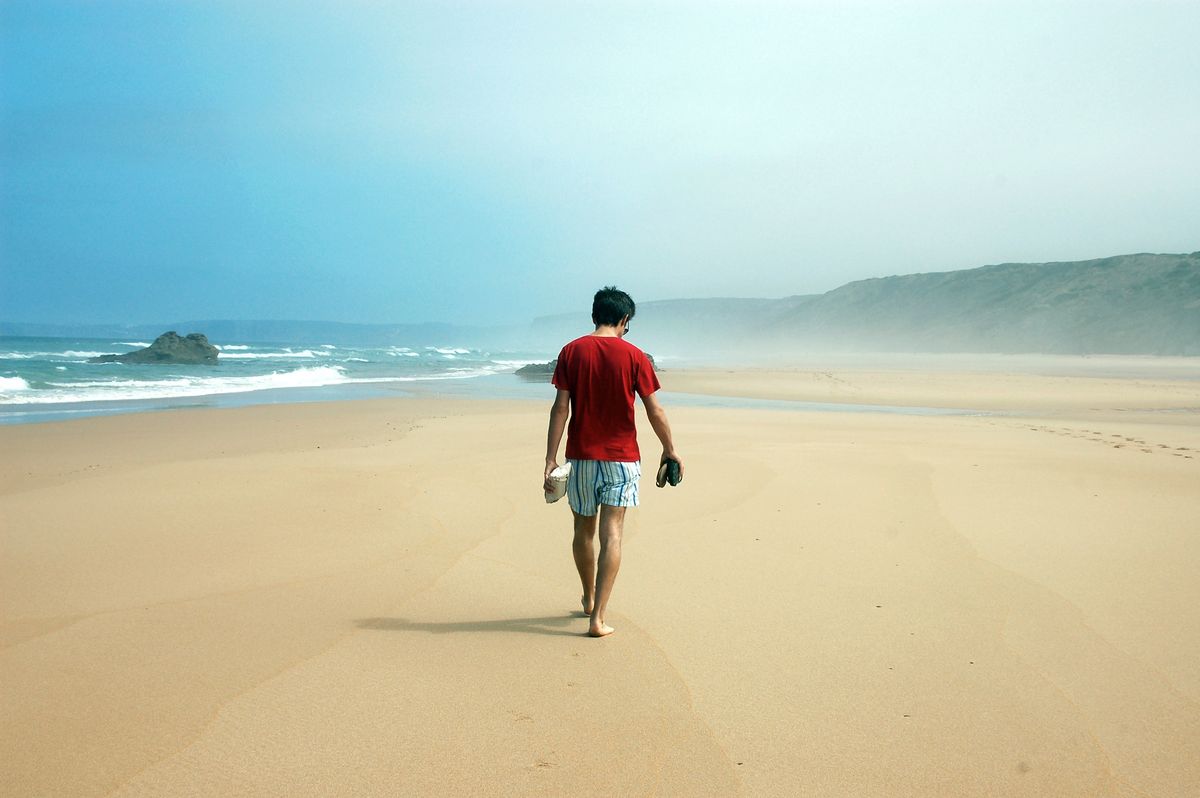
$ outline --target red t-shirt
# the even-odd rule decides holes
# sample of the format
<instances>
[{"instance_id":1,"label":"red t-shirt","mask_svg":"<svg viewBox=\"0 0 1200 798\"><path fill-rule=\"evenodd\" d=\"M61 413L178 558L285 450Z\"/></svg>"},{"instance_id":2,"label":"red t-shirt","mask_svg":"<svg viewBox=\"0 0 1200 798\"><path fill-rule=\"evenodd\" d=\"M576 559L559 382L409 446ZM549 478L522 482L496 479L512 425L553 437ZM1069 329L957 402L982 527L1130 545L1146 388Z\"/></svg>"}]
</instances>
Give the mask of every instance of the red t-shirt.
<instances>
[{"instance_id":1,"label":"red t-shirt","mask_svg":"<svg viewBox=\"0 0 1200 798\"><path fill-rule=\"evenodd\" d=\"M660 383L647 357L640 349L618 337L586 335L569 343L560 352L552 382L557 388L569 391L571 408L566 450L567 459L631 462L640 460L635 423L634 394L645 397L660 389Z\"/></svg>"}]
</instances>

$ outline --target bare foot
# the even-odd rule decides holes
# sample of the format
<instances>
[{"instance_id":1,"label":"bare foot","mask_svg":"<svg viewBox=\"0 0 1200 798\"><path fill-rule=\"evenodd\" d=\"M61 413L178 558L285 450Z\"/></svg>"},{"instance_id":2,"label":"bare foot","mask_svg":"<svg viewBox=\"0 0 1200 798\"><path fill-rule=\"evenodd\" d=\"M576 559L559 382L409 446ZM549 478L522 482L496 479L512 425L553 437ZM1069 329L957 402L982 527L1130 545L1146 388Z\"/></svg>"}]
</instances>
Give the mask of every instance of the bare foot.
<instances>
[{"instance_id":1,"label":"bare foot","mask_svg":"<svg viewBox=\"0 0 1200 798\"><path fill-rule=\"evenodd\" d=\"M581 601L582 611L584 615L590 617L593 611L593 604L586 596L582 596Z\"/></svg>"},{"instance_id":2,"label":"bare foot","mask_svg":"<svg viewBox=\"0 0 1200 798\"><path fill-rule=\"evenodd\" d=\"M601 621L594 619L587 634L592 637L603 637L612 634L615 630Z\"/></svg>"}]
</instances>

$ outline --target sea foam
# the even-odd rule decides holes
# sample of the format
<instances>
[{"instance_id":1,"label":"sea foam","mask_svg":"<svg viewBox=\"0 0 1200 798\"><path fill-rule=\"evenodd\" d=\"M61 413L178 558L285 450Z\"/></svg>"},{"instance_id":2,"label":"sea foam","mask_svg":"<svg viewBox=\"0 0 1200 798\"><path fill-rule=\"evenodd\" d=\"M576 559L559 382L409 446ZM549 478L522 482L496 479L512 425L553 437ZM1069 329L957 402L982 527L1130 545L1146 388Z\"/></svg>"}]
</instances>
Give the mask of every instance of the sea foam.
<instances>
[{"instance_id":1,"label":"sea foam","mask_svg":"<svg viewBox=\"0 0 1200 798\"><path fill-rule=\"evenodd\" d=\"M55 352L46 351L30 352L0 352L0 359L26 360L37 359L82 359L97 357L108 353L97 351L66 350Z\"/></svg>"},{"instance_id":2,"label":"sea foam","mask_svg":"<svg viewBox=\"0 0 1200 798\"><path fill-rule=\"evenodd\" d=\"M306 349L297 352L289 350L278 352L242 352L230 354L223 350L219 357L223 359L313 359L319 357L329 357L330 353L326 351L315 352L312 350ZM225 347L229 349L233 347Z\"/></svg>"},{"instance_id":3,"label":"sea foam","mask_svg":"<svg viewBox=\"0 0 1200 798\"><path fill-rule=\"evenodd\" d=\"M341 367L323 366L284 371L279 371L264 375L241 377L185 377L157 380L100 380L66 383L49 383L46 389L31 390L22 378L0 378L0 404L50 404L70 402L90 402L121 401L200 396L256 391L280 388L297 388L318 387L349 382ZM8 380L15 380L10 389Z\"/></svg>"},{"instance_id":4,"label":"sea foam","mask_svg":"<svg viewBox=\"0 0 1200 798\"><path fill-rule=\"evenodd\" d=\"M6 394L31 390L28 382L22 378L18 377L0 377L0 401L2 401Z\"/></svg>"}]
</instances>

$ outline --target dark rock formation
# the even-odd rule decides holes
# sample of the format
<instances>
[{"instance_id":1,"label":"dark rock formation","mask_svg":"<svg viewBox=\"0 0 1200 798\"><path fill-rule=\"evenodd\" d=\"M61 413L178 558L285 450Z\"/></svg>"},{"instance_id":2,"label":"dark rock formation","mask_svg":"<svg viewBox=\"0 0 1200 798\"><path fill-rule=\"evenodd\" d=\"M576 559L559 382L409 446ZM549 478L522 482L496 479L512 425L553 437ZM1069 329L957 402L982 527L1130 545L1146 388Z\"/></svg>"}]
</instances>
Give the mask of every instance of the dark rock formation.
<instances>
[{"instance_id":1,"label":"dark rock formation","mask_svg":"<svg viewBox=\"0 0 1200 798\"><path fill-rule=\"evenodd\" d=\"M172 330L159 336L149 347L123 354L109 354L89 359L88 363L137 363L215 365L218 361L218 350L209 343L205 335L198 333L192 333L183 338Z\"/></svg>"},{"instance_id":2,"label":"dark rock formation","mask_svg":"<svg viewBox=\"0 0 1200 798\"><path fill-rule=\"evenodd\" d=\"M515 373L522 378L541 381L548 381L553 374L557 363L557 358L546 363L538 363L528 364L517 369Z\"/></svg>"},{"instance_id":3,"label":"dark rock formation","mask_svg":"<svg viewBox=\"0 0 1200 798\"><path fill-rule=\"evenodd\" d=\"M515 373L522 378L533 381L549 381L555 370L557 363L557 358L546 363L539 363L529 364L518 369ZM655 372L659 371L652 355L646 352L646 356Z\"/></svg>"}]
</instances>

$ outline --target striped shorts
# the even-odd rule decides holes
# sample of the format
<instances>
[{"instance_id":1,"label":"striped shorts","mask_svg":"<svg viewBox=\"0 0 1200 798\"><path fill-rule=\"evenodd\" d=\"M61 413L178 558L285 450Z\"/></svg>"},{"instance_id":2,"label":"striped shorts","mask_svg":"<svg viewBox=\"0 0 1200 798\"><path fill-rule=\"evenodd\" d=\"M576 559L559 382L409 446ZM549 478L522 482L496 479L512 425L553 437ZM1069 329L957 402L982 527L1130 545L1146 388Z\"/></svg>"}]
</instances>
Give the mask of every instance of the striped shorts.
<instances>
[{"instance_id":1,"label":"striped shorts","mask_svg":"<svg viewBox=\"0 0 1200 798\"><path fill-rule=\"evenodd\" d=\"M569 460L571 467L567 488L567 494L570 506L578 514L584 516L596 516L600 504L621 507L638 507L641 470L640 462L628 462L585 460Z\"/></svg>"}]
</instances>

